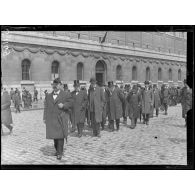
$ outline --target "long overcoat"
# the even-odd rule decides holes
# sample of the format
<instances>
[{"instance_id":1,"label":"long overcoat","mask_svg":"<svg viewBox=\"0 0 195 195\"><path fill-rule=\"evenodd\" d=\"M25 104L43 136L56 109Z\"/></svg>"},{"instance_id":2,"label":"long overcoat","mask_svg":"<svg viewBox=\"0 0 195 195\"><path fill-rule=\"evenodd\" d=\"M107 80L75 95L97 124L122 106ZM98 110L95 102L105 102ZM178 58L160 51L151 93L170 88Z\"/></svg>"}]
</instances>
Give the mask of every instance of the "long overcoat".
<instances>
[{"instance_id":1,"label":"long overcoat","mask_svg":"<svg viewBox=\"0 0 195 195\"><path fill-rule=\"evenodd\" d=\"M182 117L185 118L187 113L192 107L192 93L191 89L187 89L187 87L183 87L181 91L181 97L182 113Z\"/></svg>"},{"instance_id":2,"label":"long overcoat","mask_svg":"<svg viewBox=\"0 0 195 195\"><path fill-rule=\"evenodd\" d=\"M161 105L161 100L160 91L157 89L155 89L153 93L154 93L154 107L155 109L159 109L159 108Z\"/></svg>"},{"instance_id":3,"label":"long overcoat","mask_svg":"<svg viewBox=\"0 0 195 195\"><path fill-rule=\"evenodd\" d=\"M151 114L152 112L152 106L154 103L154 95L151 89L147 90L145 88L142 92L141 98L142 110L142 114Z\"/></svg>"},{"instance_id":4,"label":"long overcoat","mask_svg":"<svg viewBox=\"0 0 195 195\"><path fill-rule=\"evenodd\" d=\"M87 92L85 90L81 90L77 93L79 94L76 94L76 91L71 92L71 94L73 101L73 105L71 111L71 120L72 124L77 125L79 123L84 123L85 121L85 115L88 99Z\"/></svg>"},{"instance_id":5,"label":"long overcoat","mask_svg":"<svg viewBox=\"0 0 195 195\"><path fill-rule=\"evenodd\" d=\"M102 115L103 109L105 102L105 98L103 89L98 86L96 86L94 91L92 92L93 89L91 88L89 88L88 93L88 98L89 104L88 109L89 107L88 111L91 112L92 108L92 93L94 93L94 105L95 119L97 123L103 122L102 121Z\"/></svg>"},{"instance_id":6,"label":"long overcoat","mask_svg":"<svg viewBox=\"0 0 195 195\"><path fill-rule=\"evenodd\" d=\"M49 139L60 139L65 138L67 137L68 129L69 110L71 109L73 100L72 101L71 95L69 92L65 92L61 90L60 91L60 92L56 99L54 101L53 96L53 92L48 94L46 97L45 101L44 114L43 119L45 120L46 124L46 138ZM62 109L61 110L58 106L59 103L61 103L64 105Z\"/></svg>"},{"instance_id":7,"label":"long overcoat","mask_svg":"<svg viewBox=\"0 0 195 195\"><path fill-rule=\"evenodd\" d=\"M170 93L168 89L166 88L164 89L162 89L161 91L161 95L162 101L161 99L162 104L169 104L169 99Z\"/></svg>"},{"instance_id":8,"label":"long overcoat","mask_svg":"<svg viewBox=\"0 0 195 195\"><path fill-rule=\"evenodd\" d=\"M11 104L11 100L10 96L6 90L1 96L1 123L5 125L9 125L13 123L12 118L10 106Z\"/></svg>"},{"instance_id":9,"label":"long overcoat","mask_svg":"<svg viewBox=\"0 0 195 195\"><path fill-rule=\"evenodd\" d=\"M139 93L137 92L132 92L134 91L130 92L129 93L127 96L127 101L129 105L129 107L128 114L130 119L135 118L139 118L140 116L140 107L139 107L141 104L141 98Z\"/></svg>"},{"instance_id":10,"label":"long overcoat","mask_svg":"<svg viewBox=\"0 0 195 195\"><path fill-rule=\"evenodd\" d=\"M114 120L119 119L123 116L123 112L122 105L124 101L124 96L122 92L119 88L115 88L112 92L110 91L108 103L108 111L109 109L108 116L109 120Z\"/></svg>"},{"instance_id":11,"label":"long overcoat","mask_svg":"<svg viewBox=\"0 0 195 195\"><path fill-rule=\"evenodd\" d=\"M129 113L129 104L127 100L128 92L126 91L123 92L124 98L124 100L122 104L123 112L123 117L127 117L129 115L128 111Z\"/></svg>"}]
</instances>

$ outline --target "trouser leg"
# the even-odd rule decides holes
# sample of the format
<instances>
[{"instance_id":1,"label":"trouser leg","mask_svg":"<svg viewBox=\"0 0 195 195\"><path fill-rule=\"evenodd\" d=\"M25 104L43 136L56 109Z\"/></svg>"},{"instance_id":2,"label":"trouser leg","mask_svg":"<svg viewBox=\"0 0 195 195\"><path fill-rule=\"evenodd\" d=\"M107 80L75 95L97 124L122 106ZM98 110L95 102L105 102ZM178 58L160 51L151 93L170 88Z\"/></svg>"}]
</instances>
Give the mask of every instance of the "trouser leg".
<instances>
[{"instance_id":1,"label":"trouser leg","mask_svg":"<svg viewBox=\"0 0 195 195\"><path fill-rule=\"evenodd\" d=\"M116 126L117 130L119 130L120 120L121 119L116 119Z\"/></svg>"},{"instance_id":2,"label":"trouser leg","mask_svg":"<svg viewBox=\"0 0 195 195\"><path fill-rule=\"evenodd\" d=\"M61 156L63 155L64 141L64 139L57 139L57 154Z\"/></svg>"},{"instance_id":3,"label":"trouser leg","mask_svg":"<svg viewBox=\"0 0 195 195\"><path fill-rule=\"evenodd\" d=\"M57 139L54 139L54 147L57 153Z\"/></svg>"},{"instance_id":4,"label":"trouser leg","mask_svg":"<svg viewBox=\"0 0 195 195\"><path fill-rule=\"evenodd\" d=\"M133 118L131 118L131 124L130 128L132 129L135 128L135 119Z\"/></svg>"},{"instance_id":5,"label":"trouser leg","mask_svg":"<svg viewBox=\"0 0 195 195\"><path fill-rule=\"evenodd\" d=\"M166 104L164 105L165 109L165 115L167 115L168 108L168 104Z\"/></svg>"},{"instance_id":6,"label":"trouser leg","mask_svg":"<svg viewBox=\"0 0 195 195\"><path fill-rule=\"evenodd\" d=\"M114 130L114 120L110 120L110 128L113 132Z\"/></svg>"},{"instance_id":7,"label":"trouser leg","mask_svg":"<svg viewBox=\"0 0 195 195\"><path fill-rule=\"evenodd\" d=\"M95 122L96 130L96 135L99 136L100 136L100 123Z\"/></svg>"},{"instance_id":8,"label":"trouser leg","mask_svg":"<svg viewBox=\"0 0 195 195\"><path fill-rule=\"evenodd\" d=\"M146 121L146 114L143 114L143 122L145 125Z\"/></svg>"},{"instance_id":9,"label":"trouser leg","mask_svg":"<svg viewBox=\"0 0 195 195\"><path fill-rule=\"evenodd\" d=\"M146 114L146 123L148 126L150 114Z\"/></svg>"},{"instance_id":10,"label":"trouser leg","mask_svg":"<svg viewBox=\"0 0 195 195\"><path fill-rule=\"evenodd\" d=\"M159 108L156 108L156 116L158 116L159 112Z\"/></svg>"},{"instance_id":11,"label":"trouser leg","mask_svg":"<svg viewBox=\"0 0 195 195\"><path fill-rule=\"evenodd\" d=\"M12 132L13 126L9 124L4 124L10 131L11 132Z\"/></svg>"},{"instance_id":12,"label":"trouser leg","mask_svg":"<svg viewBox=\"0 0 195 195\"><path fill-rule=\"evenodd\" d=\"M95 114L96 113L92 112L90 114L91 121L91 125L93 130L93 136L97 136L96 128L95 119Z\"/></svg>"},{"instance_id":13,"label":"trouser leg","mask_svg":"<svg viewBox=\"0 0 195 195\"><path fill-rule=\"evenodd\" d=\"M137 118L135 118L135 127L137 124Z\"/></svg>"}]
</instances>

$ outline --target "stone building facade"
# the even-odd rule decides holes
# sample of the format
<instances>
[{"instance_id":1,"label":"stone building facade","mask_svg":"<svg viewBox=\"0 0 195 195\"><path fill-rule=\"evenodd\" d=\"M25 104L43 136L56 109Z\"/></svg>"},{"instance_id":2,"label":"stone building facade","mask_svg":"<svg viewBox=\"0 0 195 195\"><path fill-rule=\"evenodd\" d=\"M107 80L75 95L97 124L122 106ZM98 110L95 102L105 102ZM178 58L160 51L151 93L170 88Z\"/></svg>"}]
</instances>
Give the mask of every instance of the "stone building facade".
<instances>
[{"instance_id":1,"label":"stone building facade","mask_svg":"<svg viewBox=\"0 0 195 195\"><path fill-rule=\"evenodd\" d=\"M123 32L83 31L12 31L8 32L2 32L2 47L1 64L2 82L7 88L14 87L20 88L24 86L30 87L35 86L39 89L42 95L44 89L51 88L51 82L55 77L60 77L63 82L71 85L75 79L89 82L90 76L96 76L98 82L106 83L110 80L117 81L123 81L124 83L137 82L142 82L149 80L154 83L160 83L164 82L169 83L180 84L186 76L186 44L187 40L185 32ZM106 42L101 43L104 37Z\"/></svg>"}]
</instances>

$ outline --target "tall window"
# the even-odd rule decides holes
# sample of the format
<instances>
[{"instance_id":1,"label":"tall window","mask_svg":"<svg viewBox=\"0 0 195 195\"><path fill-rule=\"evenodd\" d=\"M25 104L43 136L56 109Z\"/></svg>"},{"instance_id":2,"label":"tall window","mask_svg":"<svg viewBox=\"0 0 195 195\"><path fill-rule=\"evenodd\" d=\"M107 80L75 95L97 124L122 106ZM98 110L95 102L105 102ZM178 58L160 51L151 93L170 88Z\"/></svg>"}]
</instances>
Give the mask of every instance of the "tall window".
<instances>
[{"instance_id":1,"label":"tall window","mask_svg":"<svg viewBox=\"0 0 195 195\"><path fill-rule=\"evenodd\" d=\"M51 70L52 74L52 80L56 79L54 78L59 78L59 62L57 61L53 61L51 69L53 70Z\"/></svg>"},{"instance_id":2,"label":"tall window","mask_svg":"<svg viewBox=\"0 0 195 195\"><path fill-rule=\"evenodd\" d=\"M30 80L30 60L26 59L25 58L22 62L22 80Z\"/></svg>"},{"instance_id":3,"label":"tall window","mask_svg":"<svg viewBox=\"0 0 195 195\"><path fill-rule=\"evenodd\" d=\"M172 81L172 69L169 69L169 81Z\"/></svg>"},{"instance_id":4,"label":"tall window","mask_svg":"<svg viewBox=\"0 0 195 195\"><path fill-rule=\"evenodd\" d=\"M121 65L118 65L116 69L116 80L122 81L122 69Z\"/></svg>"},{"instance_id":5,"label":"tall window","mask_svg":"<svg viewBox=\"0 0 195 195\"><path fill-rule=\"evenodd\" d=\"M137 70L136 66L133 66L132 71L132 80L136 81L137 79Z\"/></svg>"},{"instance_id":6,"label":"tall window","mask_svg":"<svg viewBox=\"0 0 195 195\"><path fill-rule=\"evenodd\" d=\"M178 72L178 80L181 81L181 69L179 69Z\"/></svg>"},{"instance_id":7,"label":"tall window","mask_svg":"<svg viewBox=\"0 0 195 195\"><path fill-rule=\"evenodd\" d=\"M149 81L150 81L150 68L148 66L146 69L146 80Z\"/></svg>"},{"instance_id":8,"label":"tall window","mask_svg":"<svg viewBox=\"0 0 195 195\"><path fill-rule=\"evenodd\" d=\"M83 80L84 79L83 76L83 65L80 61L77 65L77 80Z\"/></svg>"},{"instance_id":9,"label":"tall window","mask_svg":"<svg viewBox=\"0 0 195 195\"><path fill-rule=\"evenodd\" d=\"M158 68L158 80L161 81L162 81L162 69L160 68Z\"/></svg>"}]
</instances>

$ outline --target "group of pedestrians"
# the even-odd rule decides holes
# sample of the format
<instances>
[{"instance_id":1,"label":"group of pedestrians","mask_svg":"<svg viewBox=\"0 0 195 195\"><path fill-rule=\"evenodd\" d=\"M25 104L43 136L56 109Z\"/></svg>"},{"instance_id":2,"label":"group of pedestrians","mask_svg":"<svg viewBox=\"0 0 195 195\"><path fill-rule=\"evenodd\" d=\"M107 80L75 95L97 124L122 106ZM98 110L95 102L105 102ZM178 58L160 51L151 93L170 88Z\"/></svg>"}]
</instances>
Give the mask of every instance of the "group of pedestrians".
<instances>
[{"instance_id":1,"label":"group of pedestrians","mask_svg":"<svg viewBox=\"0 0 195 195\"><path fill-rule=\"evenodd\" d=\"M105 85L98 85L95 78L90 78L90 86L88 90L84 87L81 87L78 80L74 80L74 89L71 93L61 82L59 78L58 78L53 81L53 92L46 95L44 110L44 122L46 125L46 138L54 140L54 145L56 152L57 159L60 160L63 154L64 138L67 140L69 125L69 119L72 126L71 132L78 131L78 137L82 137L85 124L85 121L92 130L93 137L101 137L100 133L100 129L104 129L107 120L108 122L108 128L112 131L119 131L122 117L124 124L127 124L127 118L129 117L131 121L130 129L134 129L137 125L137 120L143 121L144 124L149 125L149 121L153 116L154 109L158 118L159 113L159 109L164 110L166 116L168 113L168 107L170 103L170 99L172 98L170 89L167 85L163 85L160 89L155 85L151 85L148 80L144 82L145 86L143 87L136 83L131 89L131 85L120 86L114 85L113 81L109 81L107 86ZM184 80L184 86L180 93L180 98L176 97L182 104L183 117L186 119L187 110L191 109L192 99L191 100L192 93Z\"/></svg>"}]
</instances>

